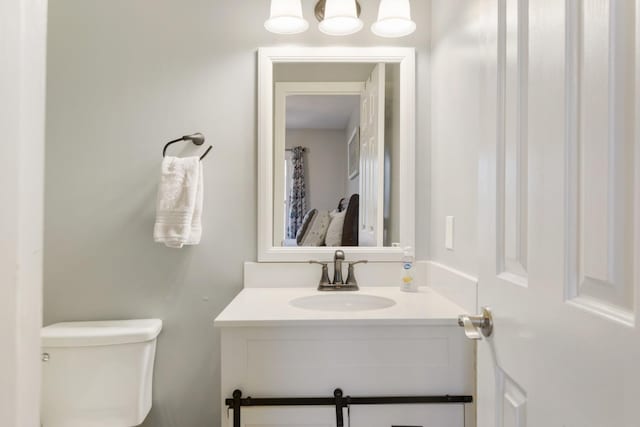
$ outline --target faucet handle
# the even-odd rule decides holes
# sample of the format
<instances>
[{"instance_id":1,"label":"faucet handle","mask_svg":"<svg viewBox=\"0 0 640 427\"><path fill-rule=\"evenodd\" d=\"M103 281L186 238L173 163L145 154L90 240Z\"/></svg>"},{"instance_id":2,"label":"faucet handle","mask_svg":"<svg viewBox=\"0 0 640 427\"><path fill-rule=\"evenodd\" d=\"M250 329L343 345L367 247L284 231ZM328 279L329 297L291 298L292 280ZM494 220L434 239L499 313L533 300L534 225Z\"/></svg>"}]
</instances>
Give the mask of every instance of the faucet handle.
<instances>
[{"instance_id":1,"label":"faucet handle","mask_svg":"<svg viewBox=\"0 0 640 427\"><path fill-rule=\"evenodd\" d=\"M365 260L361 260L357 261L348 263L348 272L346 281L346 285L351 286L358 288L358 286L356 278L355 279L354 265L359 264L367 263L369 261Z\"/></svg>"},{"instance_id":2,"label":"faucet handle","mask_svg":"<svg viewBox=\"0 0 640 427\"><path fill-rule=\"evenodd\" d=\"M322 262L314 260L310 260L308 264L317 264L322 266L322 270L321 277L319 284L319 288L320 288L326 285L330 285L331 283L329 279L328 270L328 263L326 262Z\"/></svg>"}]
</instances>

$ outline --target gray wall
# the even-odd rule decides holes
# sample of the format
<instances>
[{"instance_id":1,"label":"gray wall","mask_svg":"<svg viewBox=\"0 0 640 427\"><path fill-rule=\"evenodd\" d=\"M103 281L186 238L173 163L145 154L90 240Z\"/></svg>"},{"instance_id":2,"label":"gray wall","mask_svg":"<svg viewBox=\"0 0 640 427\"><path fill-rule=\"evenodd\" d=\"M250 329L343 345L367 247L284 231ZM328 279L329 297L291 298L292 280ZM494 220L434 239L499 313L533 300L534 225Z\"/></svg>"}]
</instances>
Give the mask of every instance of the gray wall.
<instances>
[{"instance_id":1,"label":"gray wall","mask_svg":"<svg viewBox=\"0 0 640 427\"><path fill-rule=\"evenodd\" d=\"M449 0L433 2L432 11L431 57L430 61L432 85L431 99L430 178L429 192L430 196L431 234L429 255L432 260L474 276L478 274L477 235L477 219L479 139L485 132L484 112L488 104L485 86L486 76L486 66L483 52L485 41L482 37L469 37L469 30L477 21L478 12L486 7L485 0ZM454 250L447 250L444 245L445 239L445 216L454 216Z\"/></svg>"},{"instance_id":2,"label":"gray wall","mask_svg":"<svg viewBox=\"0 0 640 427\"><path fill-rule=\"evenodd\" d=\"M304 158L305 162L307 205L307 209L314 209L331 211L335 209L340 199L346 197L347 177L347 164L345 130L317 129L287 129L286 134L286 147L302 146L306 148Z\"/></svg>"},{"instance_id":3,"label":"gray wall","mask_svg":"<svg viewBox=\"0 0 640 427\"><path fill-rule=\"evenodd\" d=\"M256 259L256 47L290 44L307 45L397 45L417 47L418 186L417 205L418 256L425 259L428 248L426 141L428 137L428 62L429 2L418 0L411 2L419 30L413 35L396 41L374 37L368 28L353 36L334 38L320 34L312 17L313 0L303 0L303 7L312 27L305 35L277 36L266 32L262 25L269 12L269 0L51 0L49 16L45 225L45 257L44 310L45 324L66 320L159 317L165 322L158 346L153 409L144 425L156 427L207 427L219 424L219 338L211 321L242 288L242 261ZM205 198L204 233L201 245L177 251L152 242L154 207L162 144L171 138L201 130L215 147L205 161ZM363 0L363 18L367 25L374 21L378 0ZM175 146L172 153L190 154L192 147Z\"/></svg>"},{"instance_id":4,"label":"gray wall","mask_svg":"<svg viewBox=\"0 0 640 427\"><path fill-rule=\"evenodd\" d=\"M384 144L384 165L385 169L384 198L384 246L389 246L400 241L400 155L400 71L398 65L386 66L385 73L385 121ZM424 191L425 187L419 186L417 191Z\"/></svg>"},{"instance_id":5,"label":"gray wall","mask_svg":"<svg viewBox=\"0 0 640 427\"><path fill-rule=\"evenodd\" d=\"M311 63L282 63L278 64L274 64L273 77L274 82L308 82L312 81L323 82L363 82L367 80L376 64L368 63L327 63L323 64Z\"/></svg>"}]
</instances>

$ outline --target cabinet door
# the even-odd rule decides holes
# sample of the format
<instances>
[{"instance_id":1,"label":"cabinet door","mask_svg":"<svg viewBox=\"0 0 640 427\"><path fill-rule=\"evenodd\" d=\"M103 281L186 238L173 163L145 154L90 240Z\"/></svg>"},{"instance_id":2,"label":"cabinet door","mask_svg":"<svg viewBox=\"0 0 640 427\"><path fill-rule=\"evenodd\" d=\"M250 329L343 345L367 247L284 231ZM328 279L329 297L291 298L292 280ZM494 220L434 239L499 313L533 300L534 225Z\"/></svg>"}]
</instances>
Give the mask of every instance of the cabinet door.
<instances>
[{"instance_id":1,"label":"cabinet door","mask_svg":"<svg viewBox=\"0 0 640 427\"><path fill-rule=\"evenodd\" d=\"M344 410L344 427L464 427L464 408L462 404L447 404L442 405L360 405L351 407L350 411ZM241 427L336 427L335 407L328 406L326 407L264 407L242 408ZM227 427L233 427L233 419L231 411L227 423Z\"/></svg>"},{"instance_id":2,"label":"cabinet door","mask_svg":"<svg viewBox=\"0 0 640 427\"><path fill-rule=\"evenodd\" d=\"M241 413L241 427L335 427L336 423L335 409L331 406L325 407L243 407ZM230 411L226 426L233 427L233 413Z\"/></svg>"},{"instance_id":3,"label":"cabinet door","mask_svg":"<svg viewBox=\"0 0 640 427\"><path fill-rule=\"evenodd\" d=\"M439 405L431 404L425 405L414 404L410 405L361 405L355 406L350 409L351 419L351 427L463 427L465 424L465 409L463 404L447 404ZM345 410L345 427L347 424Z\"/></svg>"}]
</instances>

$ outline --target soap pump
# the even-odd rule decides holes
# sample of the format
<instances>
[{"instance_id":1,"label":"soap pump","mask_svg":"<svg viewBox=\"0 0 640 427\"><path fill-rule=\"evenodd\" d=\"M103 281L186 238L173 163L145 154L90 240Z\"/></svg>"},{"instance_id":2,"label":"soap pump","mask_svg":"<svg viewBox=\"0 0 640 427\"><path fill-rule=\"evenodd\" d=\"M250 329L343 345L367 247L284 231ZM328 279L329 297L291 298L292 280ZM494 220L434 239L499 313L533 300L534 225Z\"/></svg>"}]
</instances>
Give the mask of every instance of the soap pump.
<instances>
[{"instance_id":1,"label":"soap pump","mask_svg":"<svg viewBox=\"0 0 640 427\"><path fill-rule=\"evenodd\" d=\"M407 292L418 292L418 288L417 284L414 279L414 260L415 258L413 250L411 247L405 247L403 252L402 263L401 275L400 290Z\"/></svg>"}]
</instances>

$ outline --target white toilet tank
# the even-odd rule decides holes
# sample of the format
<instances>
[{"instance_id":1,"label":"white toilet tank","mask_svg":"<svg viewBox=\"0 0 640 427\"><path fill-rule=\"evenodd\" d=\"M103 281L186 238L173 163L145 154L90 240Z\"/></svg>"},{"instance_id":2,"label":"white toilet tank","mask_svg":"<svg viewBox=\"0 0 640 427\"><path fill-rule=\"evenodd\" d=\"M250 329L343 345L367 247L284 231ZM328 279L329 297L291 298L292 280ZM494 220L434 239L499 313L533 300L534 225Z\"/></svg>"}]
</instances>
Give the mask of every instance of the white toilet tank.
<instances>
[{"instance_id":1,"label":"white toilet tank","mask_svg":"<svg viewBox=\"0 0 640 427\"><path fill-rule=\"evenodd\" d=\"M137 426L143 422L151 407L152 401L152 381L157 337L162 327L162 321L158 319L140 319L136 320L58 323L43 328L41 336L43 357L42 384L42 405L41 418L43 427L126 427Z\"/></svg>"}]
</instances>

